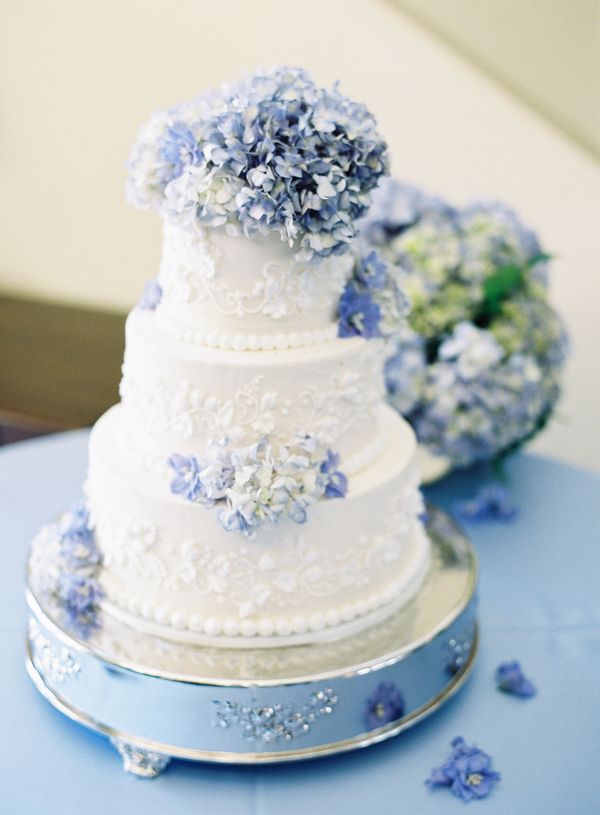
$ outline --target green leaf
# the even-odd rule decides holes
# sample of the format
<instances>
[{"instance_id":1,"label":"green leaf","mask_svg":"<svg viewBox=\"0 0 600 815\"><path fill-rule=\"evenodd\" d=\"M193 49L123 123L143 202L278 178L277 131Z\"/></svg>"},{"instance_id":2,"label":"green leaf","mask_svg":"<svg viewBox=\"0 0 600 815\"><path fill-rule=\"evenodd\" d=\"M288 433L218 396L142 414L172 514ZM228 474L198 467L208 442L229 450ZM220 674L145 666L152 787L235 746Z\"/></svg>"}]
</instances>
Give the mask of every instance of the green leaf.
<instances>
[{"instance_id":1,"label":"green leaf","mask_svg":"<svg viewBox=\"0 0 600 815\"><path fill-rule=\"evenodd\" d=\"M495 273L487 278L484 282L483 288L484 292L484 301L493 308L499 305L504 298L522 284L524 279L524 273L522 268L515 265L508 265L501 268Z\"/></svg>"}]
</instances>

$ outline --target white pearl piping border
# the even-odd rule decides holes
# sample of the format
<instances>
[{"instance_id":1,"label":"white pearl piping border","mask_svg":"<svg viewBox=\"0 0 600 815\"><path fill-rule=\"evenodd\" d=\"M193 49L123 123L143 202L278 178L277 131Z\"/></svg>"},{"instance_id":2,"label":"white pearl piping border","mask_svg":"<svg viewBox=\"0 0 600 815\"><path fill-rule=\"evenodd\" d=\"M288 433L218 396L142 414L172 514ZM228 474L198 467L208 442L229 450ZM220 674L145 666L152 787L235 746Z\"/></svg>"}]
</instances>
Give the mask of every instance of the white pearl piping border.
<instances>
[{"instance_id":1,"label":"white pearl piping border","mask_svg":"<svg viewBox=\"0 0 600 815\"><path fill-rule=\"evenodd\" d=\"M223 350L244 351L269 351L303 347L330 342L338 338L338 323L332 323L324 328L308 331L272 334L229 334L213 332L205 332L189 327L176 326L159 317L159 325L164 332L176 340L204 347Z\"/></svg>"},{"instance_id":2,"label":"white pearl piping border","mask_svg":"<svg viewBox=\"0 0 600 815\"><path fill-rule=\"evenodd\" d=\"M171 609L163 604L156 606L147 598L141 600L125 592L115 595L107 591L107 597L102 603L103 609L111 616L140 631L178 642L231 648L272 647L310 643L347 636L384 618L407 603L417 591L430 567L431 556L428 551L426 556L414 557L411 570L389 585L384 590L352 603L329 609L326 613L296 614L290 617L262 617L258 620L211 616L204 617L196 613L187 614L181 609ZM421 527L416 546L419 553L429 544L426 534Z\"/></svg>"}]
</instances>

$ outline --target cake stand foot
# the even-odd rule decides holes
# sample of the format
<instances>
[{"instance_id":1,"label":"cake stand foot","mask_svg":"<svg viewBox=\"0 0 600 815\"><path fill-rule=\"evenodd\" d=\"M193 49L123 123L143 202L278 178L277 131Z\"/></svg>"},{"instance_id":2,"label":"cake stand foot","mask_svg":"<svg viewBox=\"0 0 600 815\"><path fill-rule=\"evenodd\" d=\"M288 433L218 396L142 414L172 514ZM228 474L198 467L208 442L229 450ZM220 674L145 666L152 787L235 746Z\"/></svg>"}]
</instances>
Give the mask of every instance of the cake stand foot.
<instances>
[{"instance_id":1,"label":"cake stand foot","mask_svg":"<svg viewBox=\"0 0 600 815\"><path fill-rule=\"evenodd\" d=\"M148 778L153 778L162 773L171 760L169 756L142 748L129 742L116 738L109 739L121 756L123 763L123 770L139 777Z\"/></svg>"}]
</instances>

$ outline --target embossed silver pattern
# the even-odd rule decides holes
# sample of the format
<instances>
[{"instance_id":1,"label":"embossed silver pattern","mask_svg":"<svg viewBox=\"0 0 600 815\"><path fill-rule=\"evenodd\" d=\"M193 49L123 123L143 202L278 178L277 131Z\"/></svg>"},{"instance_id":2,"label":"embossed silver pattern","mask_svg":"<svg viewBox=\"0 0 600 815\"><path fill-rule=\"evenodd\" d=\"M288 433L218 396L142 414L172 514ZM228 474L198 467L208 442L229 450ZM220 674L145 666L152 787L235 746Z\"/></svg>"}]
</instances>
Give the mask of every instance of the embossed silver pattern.
<instances>
[{"instance_id":1,"label":"embossed silver pattern","mask_svg":"<svg viewBox=\"0 0 600 815\"><path fill-rule=\"evenodd\" d=\"M140 777L147 778L153 778L157 776L164 770L171 760L169 756L150 750L145 749L118 738L111 738L110 740L121 756L123 763L123 767L125 771Z\"/></svg>"},{"instance_id":2,"label":"embossed silver pattern","mask_svg":"<svg viewBox=\"0 0 600 815\"><path fill-rule=\"evenodd\" d=\"M312 725L323 716L332 714L338 702L338 698L331 688L312 692L306 703L298 709L292 704L276 704L264 706L250 706L228 701L215 701L216 711L215 725L224 728L237 726L245 739L251 740L260 740L266 744L281 741L289 742L310 731Z\"/></svg>"},{"instance_id":3,"label":"embossed silver pattern","mask_svg":"<svg viewBox=\"0 0 600 815\"><path fill-rule=\"evenodd\" d=\"M35 620L32 616L29 621L29 636L35 661L46 679L55 684L62 684L68 679L79 674L81 670L80 664L70 651L64 647L57 649L53 647L48 639L44 636Z\"/></svg>"}]
</instances>

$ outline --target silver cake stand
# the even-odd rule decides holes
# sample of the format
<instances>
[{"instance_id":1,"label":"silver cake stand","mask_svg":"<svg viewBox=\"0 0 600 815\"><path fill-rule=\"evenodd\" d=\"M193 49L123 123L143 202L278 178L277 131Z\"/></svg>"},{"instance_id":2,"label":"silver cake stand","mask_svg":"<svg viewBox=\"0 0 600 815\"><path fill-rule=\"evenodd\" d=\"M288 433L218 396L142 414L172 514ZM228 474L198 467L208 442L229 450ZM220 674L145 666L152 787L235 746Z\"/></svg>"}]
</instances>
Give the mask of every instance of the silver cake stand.
<instances>
[{"instance_id":1,"label":"silver cake stand","mask_svg":"<svg viewBox=\"0 0 600 815\"><path fill-rule=\"evenodd\" d=\"M280 762L335 754L376 743L397 734L431 714L461 688L473 666L477 645L475 613L476 562L471 546L447 515L429 506L427 524L433 547L433 564L417 597L407 606L382 623L340 641L266 649L221 649L178 644L137 632L104 614L100 625L86 638L73 632L51 594L39 590L34 560L30 558L27 596L30 612L26 667L36 687L51 704L68 717L109 737L122 757L125 770L147 778L158 775L172 758L244 764Z\"/></svg>"}]
</instances>

